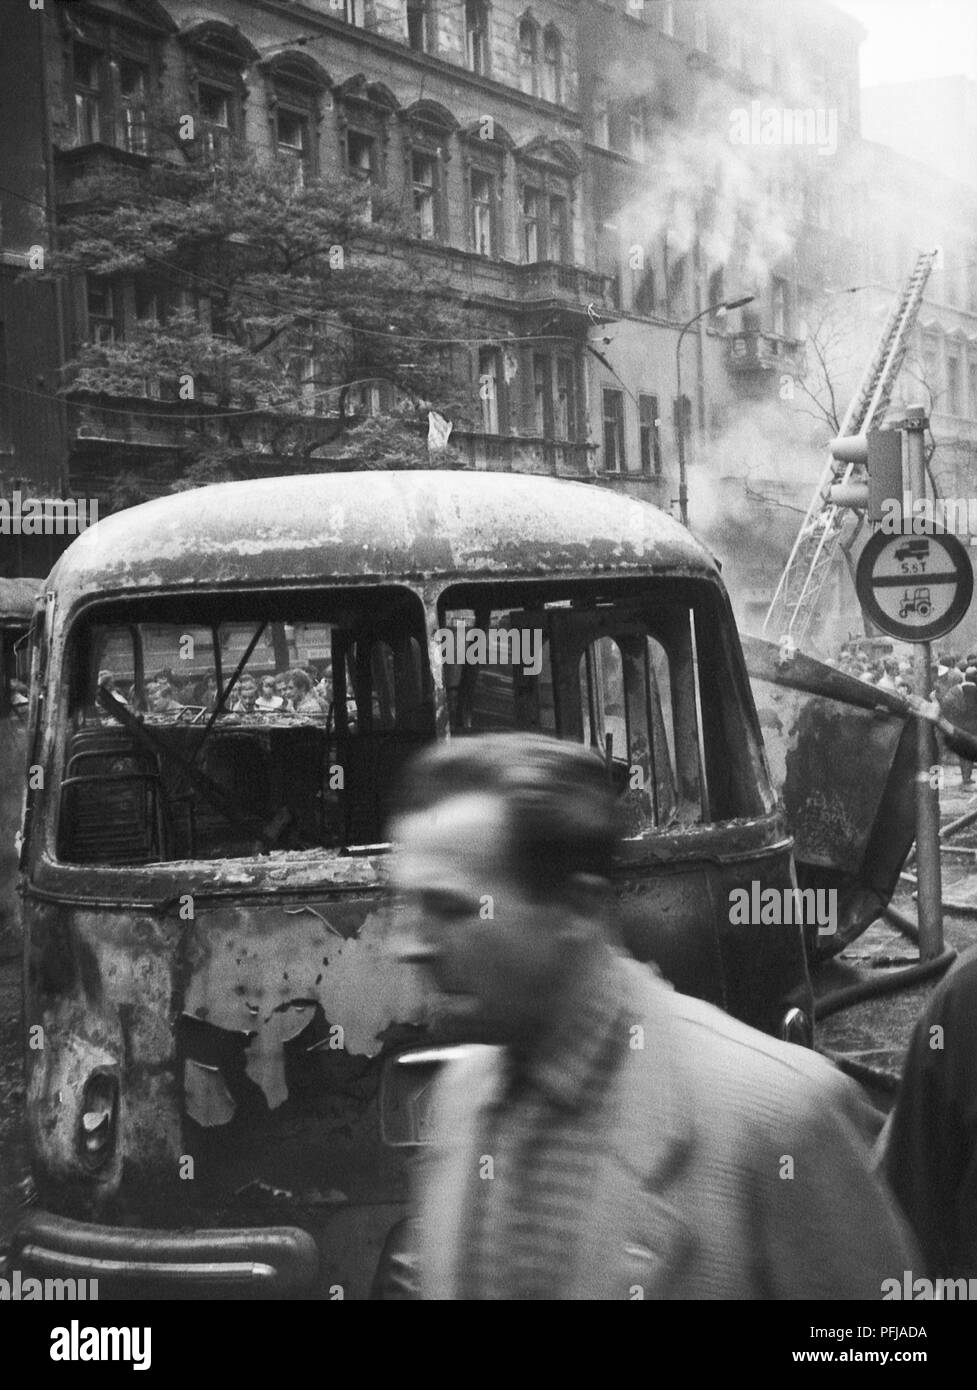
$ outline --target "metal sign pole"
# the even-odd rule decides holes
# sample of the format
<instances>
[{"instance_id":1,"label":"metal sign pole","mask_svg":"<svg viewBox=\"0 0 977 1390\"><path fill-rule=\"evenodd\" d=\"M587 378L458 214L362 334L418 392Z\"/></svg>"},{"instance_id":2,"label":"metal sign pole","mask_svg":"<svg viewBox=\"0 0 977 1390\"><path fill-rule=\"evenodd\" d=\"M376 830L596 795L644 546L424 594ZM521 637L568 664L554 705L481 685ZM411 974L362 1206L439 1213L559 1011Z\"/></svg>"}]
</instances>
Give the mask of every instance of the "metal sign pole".
<instances>
[{"instance_id":1,"label":"metal sign pole","mask_svg":"<svg viewBox=\"0 0 977 1390\"><path fill-rule=\"evenodd\" d=\"M931 960L943 952L942 885L939 832L940 826L939 784L942 780L935 729L929 720L917 716L916 831L919 951L921 960ZM925 498L924 432L929 424L922 406L907 408L905 427L907 438L908 492L912 500ZM914 668L916 692L922 699L928 699L932 684L931 642L914 643ZM911 519L903 516L904 528Z\"/></svg>"}]
</instances>

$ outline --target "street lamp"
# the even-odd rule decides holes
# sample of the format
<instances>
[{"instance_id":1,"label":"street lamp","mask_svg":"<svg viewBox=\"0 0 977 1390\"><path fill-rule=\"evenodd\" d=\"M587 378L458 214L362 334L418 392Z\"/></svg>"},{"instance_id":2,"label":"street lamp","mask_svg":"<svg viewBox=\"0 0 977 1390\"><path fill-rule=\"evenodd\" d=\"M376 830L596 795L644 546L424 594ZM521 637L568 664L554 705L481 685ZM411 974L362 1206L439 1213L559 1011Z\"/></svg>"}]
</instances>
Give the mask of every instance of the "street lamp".
<instances>
[{"instance_id":1,"label":"street lamp","mask_svg":"<svg viewBox=\"0 0 977 1390\"><path fill-rule=\"evenodd\" d=\"M755 296L749 295L708 305L684 324L680 331L676 348L676 373L677 389L676 418L679 470L679 494L680 518L683 525L688 526L688 494L684 439L684 416L681 380L681 348L683 339L687 331L700 319L710 313L725 313L730 310L742 307L753 302Z\"/></svg>"}]
</instances>

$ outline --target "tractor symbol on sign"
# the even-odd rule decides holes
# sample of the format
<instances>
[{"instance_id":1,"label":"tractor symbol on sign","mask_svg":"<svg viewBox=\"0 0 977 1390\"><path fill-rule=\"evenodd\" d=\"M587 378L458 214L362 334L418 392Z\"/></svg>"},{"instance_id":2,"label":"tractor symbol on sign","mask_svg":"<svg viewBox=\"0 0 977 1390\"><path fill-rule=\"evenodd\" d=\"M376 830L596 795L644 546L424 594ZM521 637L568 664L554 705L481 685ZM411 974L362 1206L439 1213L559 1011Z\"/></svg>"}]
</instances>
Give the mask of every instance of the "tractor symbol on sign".
<instances>
[{"instance_id":1,"label":"tractor symbol on sign","mask_svg":"<svg viewBox=\"0 0 977 1390\"><path fill-rule=\"evenodd\" d=\"M924 618L928 617L932 610L932 605L929 588L925 587L916 587L912 593L907 589L900 603L899 615L900 619L905 619L909 613L915 613Z\"/></svg>"}]
</instances>

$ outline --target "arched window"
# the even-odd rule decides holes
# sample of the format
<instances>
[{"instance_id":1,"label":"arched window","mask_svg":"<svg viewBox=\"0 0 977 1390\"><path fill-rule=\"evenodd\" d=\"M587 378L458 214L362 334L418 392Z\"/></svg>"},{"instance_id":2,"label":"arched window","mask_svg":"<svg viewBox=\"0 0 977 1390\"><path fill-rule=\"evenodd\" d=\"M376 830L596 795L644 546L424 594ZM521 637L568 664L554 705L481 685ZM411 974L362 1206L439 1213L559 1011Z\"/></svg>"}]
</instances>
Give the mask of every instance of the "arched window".
<instances>
[{"instance_id":1,"label":"arched window","mask_svg":"<svg viewBox=\"0 0 977 1390\"><path fill-rule=\"evenodd\" d=\"M560 102L562 93L562 45L560 35L555 29L550 28L545 32L543 41L542 95L546 100L556 103Z\"/></svg>"},{"instance_id":2,"label":"arched window","mask_svg":"<svg viewBox=\"0 0 977 1390\"><path fill-rule=\"evenodd\" d=\"M291 169L294 186L299 189L318 174L318 128L322 117L321 96L332 84L329 76L315 60L300 52L284 50L262 62L269 82L268 98L273 152L284 166Z\"/></svg>"},{"instance_id":3,"label":"arched window","mask_svg":"<svg viewBox=\"0 0 977 1390\"><path fill-rule=\"evenodd\" d=\"M539 87L538 58L538 28L530 18L524 18L519 25L519 85L521 90L530 95L537 95Z\"/></svg>"},{"instance_id":4,"label":"arched window","mask_svg":"<svg viewBox=\"0 0 977 1390\"><path fill-rule=\"evenodd\" d=\"M247 92L243 73L260 58L259 51L236 28L222 21L195 22L181 32L181 40L188 49L197 87L196 136L201 157L211 164L229 156L239 145L244 133L244 106Z\"/></svg>"}]
</instances>

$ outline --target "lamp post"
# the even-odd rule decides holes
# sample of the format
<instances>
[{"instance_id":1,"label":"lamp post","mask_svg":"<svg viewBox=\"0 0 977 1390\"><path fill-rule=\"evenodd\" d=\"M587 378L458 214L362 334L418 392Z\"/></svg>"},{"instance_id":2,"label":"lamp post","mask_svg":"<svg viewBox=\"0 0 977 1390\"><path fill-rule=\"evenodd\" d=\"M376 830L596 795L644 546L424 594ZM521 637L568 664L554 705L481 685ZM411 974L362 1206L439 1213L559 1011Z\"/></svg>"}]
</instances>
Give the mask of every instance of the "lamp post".
<instances>
[{"instance_id":1,"label":"lamp post","mask_svg":"<svg viewBox=\"0 0 977 1390\"><path fill-rule=\"evenodd\" d=\"M680 517L682 524L688 527L688 495L684 437L684 417L681 381L681 348L683 339L687 331L704 316L711 313L725 313L753 302L755 296L749 295L730 300L724 300L707 306L685 323L680 330L676 350L676 376L677 386L676 419L679 471L679 495Z\"/></svg>"}]
</instances>

